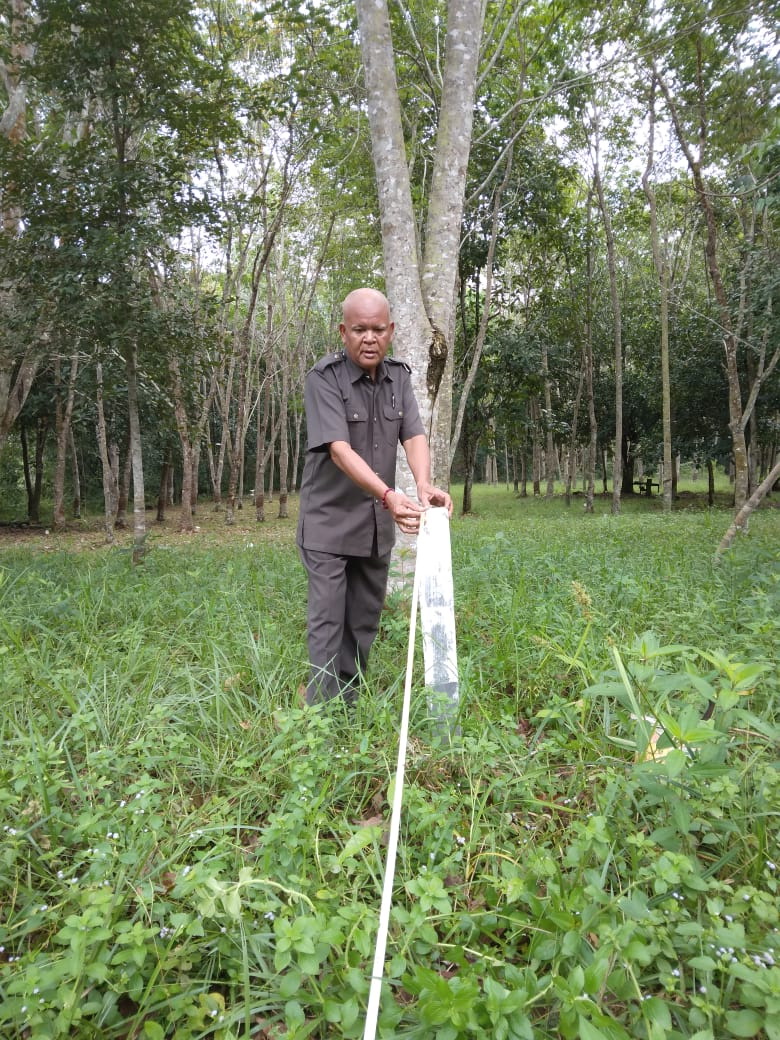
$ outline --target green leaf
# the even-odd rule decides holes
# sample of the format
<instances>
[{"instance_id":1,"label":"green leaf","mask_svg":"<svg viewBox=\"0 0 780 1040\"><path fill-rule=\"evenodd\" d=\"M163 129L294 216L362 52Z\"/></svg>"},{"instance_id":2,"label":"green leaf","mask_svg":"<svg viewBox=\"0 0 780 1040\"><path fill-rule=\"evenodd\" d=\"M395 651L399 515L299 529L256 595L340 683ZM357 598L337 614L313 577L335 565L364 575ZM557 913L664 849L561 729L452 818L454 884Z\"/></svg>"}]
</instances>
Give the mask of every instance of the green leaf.
<instances>
[{"instance_id":1,"label":"green leaf","mask_svg":"<svg viewBox=\"0 0 780 1040\"><path fill-rule=\"evenodd\" d=\"M688 965L695 970L700 971L714 971L717 967L716 962L711 958L705 955L701 955L692 958L688 961Z\"/></svg>"},{"instance_id":2,"label":"green leaf","mask_svg":"<svg viewBox=\"0 0 780 1040\"><path fill-rule=\"evenodd\" d=\"M346 843L343 850L338 854L338 863L343 864L345 860L354 856L368 846L371 845L381 836L383 828L380 826L366 826L353 833Z\"/></svg>"},{"instance_id":3,"label":"green leaf","mask_svg":"<svg viewBox=\"0 0 780 1040\"><path fill-rule=\"evenodd\" d=\"M293 968L283 976L279 982L278 991L283 998L291 998L300 992L302 981L302 974L297 968Z\"/></svg>"},{"instance_id":4,"label":"green leaf","mask_svg":"<svg viewBox=\"0 0 780 1040\"><path fill-rule=\"evenodd\" d=\"M579 1015L579 1036L580 1040L609 1040L606 1034L596 1027L584 1016Z\"/></svg>"},{"instance_id":5,"label":"green leaf","mask_svg":"<svg viewBox=\"0 0 780 1040\"><path fill-rule=\"evenodd\" d=\"M725 1023L731 1035L738 1037L752 1037L761 1031L764 1025L764 1016L758 1012L750 1009L726 1012Z\"/></svg>"}]
</instances>

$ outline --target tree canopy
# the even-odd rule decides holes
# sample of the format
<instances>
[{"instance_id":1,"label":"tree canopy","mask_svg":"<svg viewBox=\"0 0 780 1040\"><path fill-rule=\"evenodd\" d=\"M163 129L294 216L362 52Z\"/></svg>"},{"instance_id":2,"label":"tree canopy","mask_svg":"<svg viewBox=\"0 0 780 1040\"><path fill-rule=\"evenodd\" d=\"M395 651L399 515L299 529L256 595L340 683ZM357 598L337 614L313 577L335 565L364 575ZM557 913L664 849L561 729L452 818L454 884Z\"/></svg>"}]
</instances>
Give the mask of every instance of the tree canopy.
<instances>
[{"instance_id":1,"label":"tree canopy","mask_svg":"<svg viewBox=\"0 0 780 1040\"><path fill-rule=\"evenodd\" d=\"M186 499L185 526L200 492L225 505L228 521L251 492L259 520L269 491L295 489L303 455L302 379L307 367L333 344L340 299L361 283L388 290L400 327L397 342L417 370L418 396L429 394L438 464L468 482L497 448L540 494L564 477L593 489L597 472L618 501L649 473L672 489L672 458L730 469L738 509L775 464L780 426L778 319L778 55L771 3L736 9L718 2L616 3L602 10L544 0L520 7L492 0L477 17L472 0L388 4L384 34L362 3L287 4L183 0L13 0L0 18L0 305L0 486L12 512L38 516L41 489L62 524L65 482L105 502L108 535L132 500L141 551L146 500ZM390 122L371 108L381 98L398 106ZM408 201L397 210L390 194L403 180ZM461 56L476 43L467 83Z\"/></svg>"}]
</instances>

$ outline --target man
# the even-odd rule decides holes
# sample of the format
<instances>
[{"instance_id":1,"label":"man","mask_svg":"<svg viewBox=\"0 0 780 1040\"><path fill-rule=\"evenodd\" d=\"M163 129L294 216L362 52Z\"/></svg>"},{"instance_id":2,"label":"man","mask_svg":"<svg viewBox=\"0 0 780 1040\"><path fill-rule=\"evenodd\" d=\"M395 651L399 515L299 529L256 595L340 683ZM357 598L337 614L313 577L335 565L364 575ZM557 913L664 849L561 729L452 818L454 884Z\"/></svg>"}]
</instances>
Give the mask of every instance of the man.
<instances>
[{"instance_id":1,"label":"man","mask_svg":"<svg viewBox=\"0 0 780 1040\"><path fill-rule=\"evenodd\" d=\"M306 376L305 391L308 443L301 489L297 544L308 578L308 643L311 671L305 697L309 705L341 696L348 704L356 701L358 684L379 626L396 526L411 536L418 531L422 513L429 504L452 508L451 496L431 484L429 448L412 389L408 365L386 356L394 334L387 298L375 289L361 288L349 293L343 304L343 320L338 329L345 349L322 358ZM396 452L400 440L417 486L417 503L395 488Z\"/></svg>"}]
</instances>

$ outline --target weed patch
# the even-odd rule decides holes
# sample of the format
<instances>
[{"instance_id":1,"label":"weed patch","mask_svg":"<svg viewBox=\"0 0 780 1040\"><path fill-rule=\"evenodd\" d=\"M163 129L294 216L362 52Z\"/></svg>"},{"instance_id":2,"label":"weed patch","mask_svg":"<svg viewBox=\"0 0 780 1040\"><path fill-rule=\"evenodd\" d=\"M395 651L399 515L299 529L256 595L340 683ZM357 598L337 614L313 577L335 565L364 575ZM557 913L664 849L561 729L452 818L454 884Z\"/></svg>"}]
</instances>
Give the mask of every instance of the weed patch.
<instances>
[{"instance_id":1,"label":"weed patch","mask_svg":"<svg viewBox=\"0 0 780 1040\"><path fill-rule=\"evenodd\" d=\"M507 498L490 516L453 521L453 552L461 678L461 737L443 746L428 719L425 691L415 690L404 809L379 1031L382 1037L632 1040L780 1037L777 619L780 605L776 514L761 514L717 568L711 562L723 514L564 516ZM135 571L122 551L38 553L16 547L0 557L0 731L6 752L0 765L0 1034L10 1040L362 1037L382 881L408 616L402 594L391 596L357 711L299 709L297 690L305 675L305 581L291 542L273 544L160 547Z\"/></svg>"}]
</instances>

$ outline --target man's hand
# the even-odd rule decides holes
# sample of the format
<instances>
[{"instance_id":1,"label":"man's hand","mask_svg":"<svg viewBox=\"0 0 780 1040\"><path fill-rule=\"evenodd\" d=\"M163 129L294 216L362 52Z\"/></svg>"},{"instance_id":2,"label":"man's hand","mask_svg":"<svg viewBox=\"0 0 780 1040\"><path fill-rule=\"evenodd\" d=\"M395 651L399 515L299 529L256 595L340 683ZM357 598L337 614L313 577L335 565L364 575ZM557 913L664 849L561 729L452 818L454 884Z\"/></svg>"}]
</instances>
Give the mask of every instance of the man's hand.
<instances>
[{"instance_id":1,"label":"man's hand","mask_svg":"<svg viewBox=\"0 0 780 1040\"><path fill-rule=\"evenodd\" d=\"M453 504L450 496L447 492L428 483L422 483L417 485L417 492L419 500L423 508L430 506L439 506L446 507L448 511L448 517L452 518Z\"/></svg>"},{"instance_id":2,"label":"man's hand","mask_svg":"<svg viewBox=\"0 0 780 1040\"><path fill-rule=\"evenodd\" d=\"M420 503L414 501L398 490L392 490L387 495L385 500L388 508L396 524L403 533L412 535L419 531L420 521L424 508Z\"/></svg>"}]
</instances>

